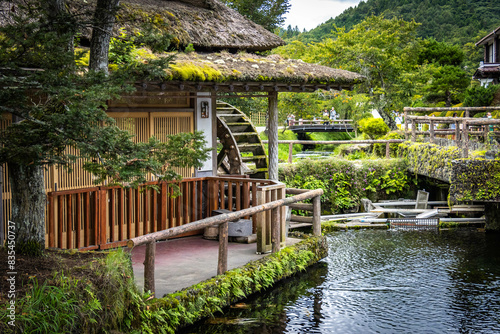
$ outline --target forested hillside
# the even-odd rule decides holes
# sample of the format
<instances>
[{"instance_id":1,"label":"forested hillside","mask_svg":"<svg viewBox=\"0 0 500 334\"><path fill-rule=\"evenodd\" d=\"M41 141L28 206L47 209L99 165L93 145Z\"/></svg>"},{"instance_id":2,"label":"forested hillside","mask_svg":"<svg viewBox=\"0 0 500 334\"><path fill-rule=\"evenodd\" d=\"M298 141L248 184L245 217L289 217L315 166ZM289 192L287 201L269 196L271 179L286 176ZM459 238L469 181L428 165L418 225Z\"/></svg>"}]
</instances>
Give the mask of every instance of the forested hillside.
<instances>
[{"instance_id":1,"label":"forested hillside","mask_svg":"<svg viewBox=\"0 0 500 334\"><path fill-rule=\"evenodd\" d=\"M369 16L383 14L385 18L399 17L408 22L412 19L421 24L417 30L417 36L424 38L432 37L439 41L444 41L455 44L463 44L477 40L481 36L500 25L500 5L499 0L369 0L360 2L358 6L348 9L334 19L329 20L310 31L299 36L299 40L306 42L318 42L326 37L330 37L333 25L345 27L348 32L354 25L359 23Z\"/></svg>"}]
</instances>

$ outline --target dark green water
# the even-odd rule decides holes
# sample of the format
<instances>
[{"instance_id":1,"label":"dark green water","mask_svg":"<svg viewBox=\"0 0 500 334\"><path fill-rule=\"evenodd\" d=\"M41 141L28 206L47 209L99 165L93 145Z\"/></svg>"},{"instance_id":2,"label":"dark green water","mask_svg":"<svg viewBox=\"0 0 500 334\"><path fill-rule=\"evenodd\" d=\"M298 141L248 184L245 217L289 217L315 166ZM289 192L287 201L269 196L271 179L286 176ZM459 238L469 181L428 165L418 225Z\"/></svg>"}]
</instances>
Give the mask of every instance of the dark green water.
<instances>
[{"instance_id":1,"label":"dark green water","mask_svg":"<svg viewBox=\"0 0 500 334\"><path fill-rule=\"evenodd\" d=\"M249 299L243 304L225 310L224 314L187 329L185 333L500 333L500 236L476 232L456 231L427 232L409 231L351 231L334 233L328 236L330 248L328 258L305 272L282 283L278 287Z\"/></svg>"}]
</instances>

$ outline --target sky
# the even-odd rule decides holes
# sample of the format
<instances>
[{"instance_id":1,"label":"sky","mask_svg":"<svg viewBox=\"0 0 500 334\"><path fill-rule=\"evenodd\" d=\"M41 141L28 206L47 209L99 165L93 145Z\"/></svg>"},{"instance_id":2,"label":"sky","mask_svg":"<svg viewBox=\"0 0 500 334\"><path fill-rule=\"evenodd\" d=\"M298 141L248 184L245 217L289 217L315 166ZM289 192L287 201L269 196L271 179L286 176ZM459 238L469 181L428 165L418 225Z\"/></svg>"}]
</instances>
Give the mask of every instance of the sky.
<instances>
[{"instance_id":1,"label":"sky","mask_svg":"<svg viewBox=\"0 0 500 334\"><path fill-rule=\"evenodd\" d=\"M284 25L285 30L290 25L293 27L298 26L301 32L303 29L310 30L331 18L339 15L347 8L356 6L361 0L289 0L291 7L289 12L285 14L286 18Z\"/></svg>"}]
</instances>

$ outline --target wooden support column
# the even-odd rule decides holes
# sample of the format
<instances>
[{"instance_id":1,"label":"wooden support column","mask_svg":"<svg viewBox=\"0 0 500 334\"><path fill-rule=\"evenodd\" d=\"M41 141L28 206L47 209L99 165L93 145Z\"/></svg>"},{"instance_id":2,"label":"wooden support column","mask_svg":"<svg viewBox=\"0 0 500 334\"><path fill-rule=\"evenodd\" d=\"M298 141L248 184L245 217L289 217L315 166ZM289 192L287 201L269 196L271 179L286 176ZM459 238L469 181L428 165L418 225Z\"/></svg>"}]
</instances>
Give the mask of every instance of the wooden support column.
<instances>
[{"instance_id":1,"label":"wooden support column","mask_svg":"<svg viewBox=\"0 0 500 334\"><path fill-rule=\"evenodd\" d=\"M290 163L292 163L293 153L293 143L289 143L289 148L288 163L292 164Z\"/></svg>"},{"instance_id":2,"label":"wooden support column","mask_svg":"<svg viewBox=\"0 0 500 334\"><path fill-rule=\"evenodd\" d=\"M462 158L468 158L469 137L468 130L468 125L466 120L463 120L462 125L462 137L463 135L462 142Z\"/></svg>"},{"instance_id":3,"label":"wooden support column","mask_svg":"<svg viewBox=\"0 0 500 334\"><path fill-rule=\"evenodd\" d=\"M268 138L269 165L269 179L276 181L278 180L278 92L273 91L269 93L268 98L268 131L269 129Z\"/></svg>"},{"instance_id":4,"label":"wooden support column","mask_svg":"<svg viewBox=\"0 0 500 334\"><path fill-rule=\"evenodd\" d=\"M144 271L144 290L145 292L149 290L154 297L155 291L155 263L156 241L154 240L146 244L146 251L144 265L145 266Z\"/></svg>"},{"instance_id":5,"label":"wooden support column","mask_svg":"<svg viewBox=\"0 0 500 334\"><path fill-rule=\"evenodd\" d=\"M219 233L219 245L218 260L217 275L221 275L227 271L228 261L228 221L220 224L219 225L218 229Z\"/></svg>"},{"instance_id":6,"label":"wooden support column","mask_svg":"<svg viewBox=\"0 0 500 334\"><path fill-rule=\"evenodd\" d=\"M405 140L408 140L408 124L407 115L407 111L404 111L404 126Z\"/></svg>"},{"instance_id":7,"label":"wooden support column","mask_svg":"<svg viewBox=\"0 0 500 334\"><path fill-rule=\"evenodd\" d=\"M390 142L386 142L386 159L390 159Z\"/></svg>"},{"instance_id":8,"label":"wooden support column","mask_svg":"<svg viewBox=\"0 0 500 334\"><path fill-rule=\"evenodd\" d=\"M435 137L434 122L433 120L432 120L430 120L429 128L430 136L430 142L432 145L435 141Z\"/></svg>"},{"instance_id":9,"label":"wooden support column","mask_svg":"<svg viewBox=\"0 0 500 334\"><path fill-rule=\"evenodd\" d=\"M316 236L320 236L321 234L321 205L320 201L321 197L317 196L313 198L313 235Z\"/></svg>"},{"instance_id":10,"label":"wooden support column","mask_svg":"<svg viewBox=\"0 0 500 334\"><path fill-rule=\"evenodd\" d=\"M280 227L280 212L281 208L278 207L271 210L271 236L272 252L275 253L280 251L281 234ZM278 200L278 190L271 190L271 201L275 201Z\"/></svg>"},{"instance_id":11,"label":"wooden support column","mask_svg":"<svg viewBox=\"0 0 500 334\"><path fill-rule=\"evenodd\" d=\"M417 125L415 121L415 120L412 119L411 122L412 127L411 132L411 141L414 142L416 141L416 125Z\"/></svg>"}]
</instances>

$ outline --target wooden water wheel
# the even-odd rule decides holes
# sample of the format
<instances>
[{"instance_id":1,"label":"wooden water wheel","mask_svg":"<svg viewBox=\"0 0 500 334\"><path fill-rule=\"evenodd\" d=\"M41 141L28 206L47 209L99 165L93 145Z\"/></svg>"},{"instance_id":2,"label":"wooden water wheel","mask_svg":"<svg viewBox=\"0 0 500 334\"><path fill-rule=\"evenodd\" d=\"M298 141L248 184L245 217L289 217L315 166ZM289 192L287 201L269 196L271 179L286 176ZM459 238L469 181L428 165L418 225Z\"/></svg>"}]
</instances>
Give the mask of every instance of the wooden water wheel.
<instances>
[{"instance_id":1,"label":"wooden water wheel","mask_svg":"<svg viewBox=\"0 0 500 334\"><path fill-rule=\"evenodd\" d=\"M217 101L217 136L222 147L218 155L217 162L219 173L244 175L242 174L246 174L253 178L267 179L268 175L268 162L264 147L258 134L250 119L242 112L228 103Z\"/></svg>"}]
</instances>

